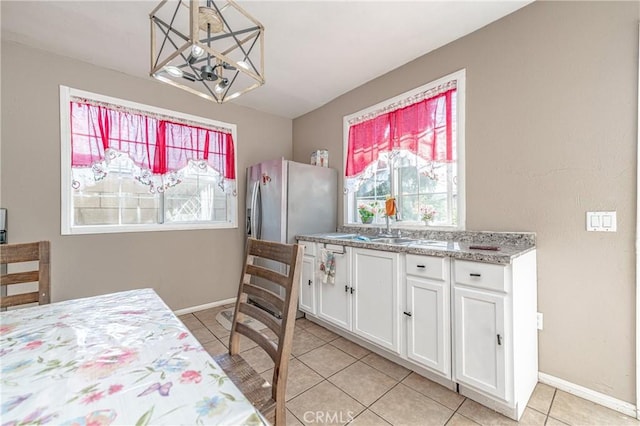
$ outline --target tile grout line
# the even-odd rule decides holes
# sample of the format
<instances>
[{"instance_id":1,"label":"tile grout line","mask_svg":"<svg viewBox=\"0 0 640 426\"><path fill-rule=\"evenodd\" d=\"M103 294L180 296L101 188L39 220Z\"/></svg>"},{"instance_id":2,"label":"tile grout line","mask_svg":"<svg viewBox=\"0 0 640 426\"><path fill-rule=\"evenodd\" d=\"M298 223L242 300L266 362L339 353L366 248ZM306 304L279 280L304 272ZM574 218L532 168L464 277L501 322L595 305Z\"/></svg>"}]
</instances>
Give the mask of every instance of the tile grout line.
<instances>
[{"instance_id":1,"label":"tile grout line","mask_svg":"<svg viewBox=\"0 0 640 426\"><path fill-rule=\"evenodd\" d=\"M463 404L468 398L456 392L453 392L459 395L463 398L462 400L455 409L447 406L435 399L431 396L424 393L419 390L412 387L407 384L403 383L411 374L415 374L438 385L438 383L434 382L418 373L411 371L411 373L404 378L398 383L401 383L405 386L421 395L446 408L453 411L454 414L457 413ZM445 389L450 390L446 388L446 386ZM463 417L467 418L466 416Z\"/></svg>"},{"instance_id":2,"label":"tile grout line","mask_svg":"<svg viewBox=\"0 0 640 426\"><path fill-rule=\"evenodd\" d=\"M462 396L463 397L462 401L458 405L454 411L454 412L451 417L452 419L454 415L457 414L475 423L479 423L471 419L461 413L458 412L464 403L467 399L468 398L456 392L457 394Z\"/></svg>"},{"instance_id":3,"label":"tile grout line","mask_svg":"<svg viewBox=\"0 0 640 426\"><path fill-rule=\"evenodd\" d=\"M305 425L304 421L300 420L293 412L286 407L287 400L286 402L285 400L285 408L287 412L291 413L292 416L299 422L303 425ZM293 399L296 397L292 398ZM286 416L285 419L286 421Z\"/></svg>"},{"instance_id":4,"label":"tile grout line","mask_svg":"<svg viewBox=\"0 0 640 426\"><path fill-rule=\"evenodd\" d=\"M453 411L449 417L444 424L446 426L456 414L456 411Z\"/></svg>"},{"instance_id":5,"label":"tile grout line","mask_svg":"<svg viewBox=\"0 0 640 426\"><path fill-rule=\"evenodd\" d=\"M557 394L557 389L558 388L554 389L553 395L546 414L549 416L551 411L551 409L555 400L555 398Z\"/></svg>"},{"instance_id":6,"label":"tile grout line","mask_svg":"<svg viewBox=\"0 0 640 426\"><path fill-rule=\"evenodd\" d=\"M394 424L381 415L370 409L373 405L381 399L398 386L402 382L398 381L397 383L370 404L365 408L368 409L379 417L381 418L388 423L392 425Z\"/></svg>"},{"instance_id":7,"label":"tile grout line","mask_svg":"<svg viewBox=\"0 0 640 426\"><path fill-rule=\"evenodd\" d=\"M545 426L546 426L550 417L551 408L552 408L557 393L557 389L554 389L553 395L547 411L547 416L545 419Z\"/></svg>"},{"instance_id":8,"label":"tile grout line","mask_svg":"<svg viewBox=\"0 0 640 426\"><path fill-rule=\"evenodd\" d=\"M480 426L482 426L482 424L461 413L458 413L457 410L454 414L454 415L457 414L462 417ZM466 401L466 398L465 399Z\"/></svg>"},{"instance_id":9,"label":"tile grout line","mask_svg":"<svg viewBox=\"0 0 640 426\"><path fill-rule=\"evenodd\" d=\"M316 370L311 366L305 363L303 359L298 359L300 362L324 379L328 381L329 378L332 377L358 362L359 360L352 356L355 360L355 361L340 369L333 373L328 377L324 377L321 373ZM315 350L325 346L329 345L329 343L326 343L326 344L314 349L311 351L307 352L302 355L305 355ZM340 390L344 392L345 391L339 388ZM328 382L332 384L334 383L330 382ZM335 348L338 349L339 351L339 348Z\"/></svg>"},{"instance_id":10,"label":"tile grout line","mask_svg":"<svg viewBox=\"0 0 640 426\"><path fill-rule=\"evenodd\" d=\"M359 361L363 359L364 357L368 356L372 352L365 348L362 348L368 351L370 353L368 353L359 358L347 352L341 348L337 346L333 345L333 342L338 339L343 336L341 336L337 339L333 339L335 340L331 342L329 342L330 345L346 354L355 358ZM352 344L358 345L352 342L351 342ZM359 346L359 345L357 346L361 347L363 346ZM345 340L349 341L346 339L345 339Z\"/></svg>"}]
</instances>

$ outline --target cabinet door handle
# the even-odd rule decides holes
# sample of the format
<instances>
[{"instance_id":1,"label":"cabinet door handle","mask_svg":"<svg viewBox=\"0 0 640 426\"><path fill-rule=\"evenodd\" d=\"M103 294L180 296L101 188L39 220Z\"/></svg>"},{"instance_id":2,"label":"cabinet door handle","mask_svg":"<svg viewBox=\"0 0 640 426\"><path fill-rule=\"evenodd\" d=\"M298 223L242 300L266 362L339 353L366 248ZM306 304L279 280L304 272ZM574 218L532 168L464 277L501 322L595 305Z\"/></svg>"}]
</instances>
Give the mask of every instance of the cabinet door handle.
<instances>
[{"instance_id":1,"label":"cabinet door handle","mask_svg":"<svg viewBox=\"0 0 640 426\"><path fill-rule=\"evenodd\" d=\"M312 285L312 280L310 279L309 278L308 283L309 286Z\"/></svg>"},{"instance_id":2,"label":"cabinet door handle","mask_svg":"<svg viewBox=\"0 0 640 426\"><path fill-rule=\"evenodd\" d=\"M498 345L502 345L502 338L500 334L497 334L497 343Z\"/></svg>"},{"instance_id":3,"label":"cabinet door handle","mask_svg":"<svg viewBox=\"0 0 640 426\"><path fill-rule=\"evenodd\" d=\"M413 313L404 311L403 314L409 317L413 316L412 315L412 314Z\"/></svg>"},{"instance_id":4,"label":"cabinet door handle","mask_svg":"<svg viewBox=\"0 0 640 426\"><path fill-rule=\"evenodd\" d=\"M345 292L348 292L349 290L349 286L347 285L345 285Z\"/></svg>"},{"instance_id":5,"label":"cabinet door handle","mask_svg":"<svg viewBox=\"0 0 640 426\"><path fill-rule=\"evenodd\" d=\"M356 290L352 287L350 287L350 292L352 295L355 291Z\"/></svg>"},{"instance_id":6,"label":"cabinet door handle","mask_svg":"<svg viewBox=\"0 0 640 426\"><path fill-rule=\"evenodd\" d=\"M472 277L479 277L477 278L481 277L481 274L477 273L470 273L469 275Z\"/></svg>"},{"instance_id":7,"label":"cabinet door handle","mask_svg":"<svg viewBox=\"0 0 640 426\"><path fill-rule=\"evenodd\" d=\"M425 267L425 265L416 265L418 269L419 268L424 269Z\"/></svg>"}]
</instances>

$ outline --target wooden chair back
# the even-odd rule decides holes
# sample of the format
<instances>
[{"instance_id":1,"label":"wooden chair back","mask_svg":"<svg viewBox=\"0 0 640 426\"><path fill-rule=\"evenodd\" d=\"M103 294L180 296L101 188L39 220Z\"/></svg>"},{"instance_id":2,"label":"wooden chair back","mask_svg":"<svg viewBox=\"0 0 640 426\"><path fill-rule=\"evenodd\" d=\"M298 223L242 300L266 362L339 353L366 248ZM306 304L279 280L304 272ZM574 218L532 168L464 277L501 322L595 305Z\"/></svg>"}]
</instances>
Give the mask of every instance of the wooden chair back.
<instances>
[{"instance_id":1,"label":"wooden chair back","mask_svg":"<svg viewBox=\"0 0 640 426\"><path fill-rule=\"evenodd\" d=\"M0 277L0 285L3 287L3 295L8 286L17 284L37 282L39 291L10 295L12 296L0 296L0 307L3 308L31 303L48 304L50 300L50 241L39 241L41 242L0 245L0 264L7 264L7 271L11 264L27 262L38 262L38 268L27 272L3 273Z\"/></svg>"},{"instance_id":2,"label":"wooden chair back","mask_svg":"<svg viewBox=\"0 0 640 426\"><path fill-rule=\"evenodd\" d=\"M248 238L244 268L240 283L231 331L229 349L231 355L237 355L239 351L239 335L242 334L256 343L271 357L275 364L272 381L272 398L275 402L275 424L284 424L285 412L285 396L288 368L288 362L290 357L297 309L298 293L303 257L303 246L278 243ZM262 323L278 336L277 344L262 332L243 324L244 317L249 317ZM284 297L269 290L251 283L251 277L257 277L270 282L284 289ZM280 313L280 317L247 302L249 296L253 299L265 301ZM262 265L272 263L259 261L259 259L279 262L287 272L283 272Z\"/></svg>"}]
</instances>

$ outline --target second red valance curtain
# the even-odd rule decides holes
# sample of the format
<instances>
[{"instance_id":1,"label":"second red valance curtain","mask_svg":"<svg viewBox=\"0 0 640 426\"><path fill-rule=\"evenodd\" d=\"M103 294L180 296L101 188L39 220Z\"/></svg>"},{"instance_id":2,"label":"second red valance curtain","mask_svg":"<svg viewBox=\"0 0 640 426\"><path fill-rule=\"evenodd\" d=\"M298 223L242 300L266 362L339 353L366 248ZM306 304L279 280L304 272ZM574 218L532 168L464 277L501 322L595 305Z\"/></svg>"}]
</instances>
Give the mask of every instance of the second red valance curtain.
<instances>
[{"instance_id":1,"label":"second red valance curtain","mask_svg":"<svg viewBox=\"0 0 640 426\"><path fill-rule=\"evenodd\" d=\"M451 162L456 160L453 156L452 111L456 89L450 89L435 96L392 111L382 113L372 118L350 126L349 133L345 174L345 178L353 178L363 173L368 166L377 161L380 153L406 150L427 161Z\"/></svg>"}]
</instances>

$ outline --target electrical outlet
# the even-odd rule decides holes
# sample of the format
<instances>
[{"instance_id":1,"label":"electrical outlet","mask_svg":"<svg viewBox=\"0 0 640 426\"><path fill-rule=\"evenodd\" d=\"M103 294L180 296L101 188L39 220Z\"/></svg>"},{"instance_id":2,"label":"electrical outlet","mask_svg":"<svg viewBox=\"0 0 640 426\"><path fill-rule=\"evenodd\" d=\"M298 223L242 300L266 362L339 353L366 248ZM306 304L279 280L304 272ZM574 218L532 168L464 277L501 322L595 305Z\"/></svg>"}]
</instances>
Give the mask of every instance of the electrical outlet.
<instances>
[{"instance_id":1,"label":"electrical outlet","mask_svg":"<svg viewBox=\"0 0 640 426\"><path fill-rule=\"evenodd\" d=\"M539 312L537 314L537 329L539 330L543 330L543 314Z\"/></svg>"}]
</instances>

